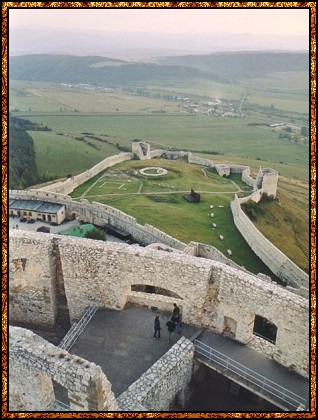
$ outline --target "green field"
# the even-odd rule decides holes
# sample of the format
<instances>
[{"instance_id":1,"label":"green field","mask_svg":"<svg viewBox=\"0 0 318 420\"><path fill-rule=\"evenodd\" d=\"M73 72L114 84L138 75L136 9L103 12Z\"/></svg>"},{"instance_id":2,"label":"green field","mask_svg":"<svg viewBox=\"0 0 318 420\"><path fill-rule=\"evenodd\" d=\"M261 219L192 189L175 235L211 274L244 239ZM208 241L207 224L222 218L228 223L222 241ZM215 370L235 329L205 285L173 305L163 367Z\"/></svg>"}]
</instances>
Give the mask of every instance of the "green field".
<instances>
[{"instance_id":1,"label":"green field","mask_svg":"<svg viewBox=\"0 0 318 420\"><path fill-rule=\"evenodd\" d=\"M79 136L83 132L90 132L96 135L106 135L112 138L112 141L130 149L132 141L136 139L147 141L153 144L152 149L159 148L176 148L180 150L190 150L215 152L222 156L222 161L227 161L229 157L236 159L262 160L266 162L263 166L267 166L272 163L281 163L291 165L296 169L295 176L297 177L297 168L308 168L305 175L308 180L309 168L309 151L307 146L287 142L281 139L267 127L260 126L249 126L250 119L226 119L210 117L203 115L147 115L114 115L78 114L72 115L22 114L33 122L42 123L53 129L55 133L60 132L67 136ZM32 132L37 151L37 159L40 168L46 165L50 157L54 160L56 156L48 154L46 143L51 142L50 135L44 132L40 134ZM77 141L69 142L63 153L71 146L72 152L79 155L78 159L83 159L83 149L79 146ZM102 150L95 163L113 154L113 150ZM60 162L57 175L62 176L69 172L68 166L64 166L62 161ZM84 160L81 170L87 169L90 165ZM94 155L93 151L88 147L85 152ZM60 142L56 142L56 149L60 149ZM219 155L211 155L210 159L212 160ZM55 147L51 143L51 148Z\"/></svg>"},{"instance_id":2,"label":"green field","mask_svg":"<svg viewBox=\"0 0 318 420\"><path fill-rule=\"evenodd\" d=\"M132 141L143 140L151 144L151 149L173 149L189 151L218 163L244 164L250 166L254 179L260 167L276 169L279 173L278 202L266 209L266 213L260 214L255 223L262 233L306 272L309 266L309 215L309 147L278 138L278 133L269 128L268 123L283 121L300 125L308 125L308 80L302 72L297 75L293 73L279 73L243 81L235 85L224 85L207 80L164 80L132 84L135 94L117 88L113 91L88 90L54 84L17 81L10 81L9 102L14 114L48 126L52 132L28 132L34 139L38 171L47 176L64 177L70 174L75 175L88 169L105 158L126 150L131 150ZM238 188L246 188L237 176L230 178L237 186L196 165L185 165L196 169L188 172L180 161L163 161L152 160L148 166L161 166L169 170L168 178L149 179L133 175L145 162L130 162L134 167L117 166L111 170L121 171L120 177L107 178L107 190L100 180L87 194L87 189L96 179L78 188L73 194L77 199L84 194L88 200L106 203L136 217L140 224L149 223L187 243L192 240L212 244L225 253L228 248L233 252L233 260L255 272L267 272L262 263L251 251L233 224L229 204ZM227 118L186 112L181 102L165 99L166 94L191 95L193 101L209 100L213 97L233 102L233 106L237 107L246 91L247 100L243 107L246 112L246 118ZM202 192L203 202L197 205L184 201L181 192L192 189ZM212 219L208 217L210 205L225 205L218 214L217 230L211 230ZM224 241L218 240L219 228L223 231Z\"/></svg>"}]
</instances>

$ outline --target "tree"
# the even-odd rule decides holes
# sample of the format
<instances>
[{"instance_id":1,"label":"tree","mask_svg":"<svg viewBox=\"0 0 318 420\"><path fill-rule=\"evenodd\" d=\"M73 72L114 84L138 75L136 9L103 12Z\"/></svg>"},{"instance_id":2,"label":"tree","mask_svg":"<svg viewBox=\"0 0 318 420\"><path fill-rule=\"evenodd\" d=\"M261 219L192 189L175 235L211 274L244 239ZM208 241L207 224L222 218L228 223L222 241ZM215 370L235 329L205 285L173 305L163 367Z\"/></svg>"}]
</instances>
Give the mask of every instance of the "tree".
<instances>
[{"instance_id":1,"label":"tree","mask_svg":"<svg viewBox=\"0 0 318 420\"><path fill-rule=\"evenodd\" d=\"M93 228L93 229L85 233L84 237L86 238L98 240L106 241L106 235L104 231L96 227Z\"/></svg>"}]
</instances>

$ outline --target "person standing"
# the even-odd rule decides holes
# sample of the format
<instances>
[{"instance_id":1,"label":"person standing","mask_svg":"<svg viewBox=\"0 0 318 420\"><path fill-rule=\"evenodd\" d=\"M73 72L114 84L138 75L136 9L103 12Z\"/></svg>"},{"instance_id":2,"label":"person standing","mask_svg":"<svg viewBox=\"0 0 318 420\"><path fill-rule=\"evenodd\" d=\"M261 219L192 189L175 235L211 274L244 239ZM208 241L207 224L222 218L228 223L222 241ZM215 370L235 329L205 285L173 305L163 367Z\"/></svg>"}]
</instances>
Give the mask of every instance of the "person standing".
<instances>
[{"instance_id":1,"label":"person standing","mask_svg":"<svg viewBox=\"0 0 318 420\"><path fill-rule=\"evenodd\" d=\"M171 321L170 319L166 324L166 325L168 329L168 340L166 340L170 343L171 342L171 338L172 334L176 327L176 324L173 317L171 317Z\"/></svg>"},{"instance_id":2,"label":"person standing","mask_svg":"<svg viewBox=\"0 0 318 420\"><path fill-rule=\"evenodd\" d=\"M180 319L180 310L176 303L174 303L174 307L172 317L176 323L178 323Z\"/></svg>"},{"instance_id":3,"label":"person standing","mask_svg":"<svg viewBox=\"0 0 318 420\"><path fill-rule=\"evenodd\" d=\"M161 329L159 316L158 314L155 318L154 325L154 339L159 338L157 339L161 339L161 335L160 331ZM157 336L158 333L158 338Z\"/></svg>"}]
</instances>

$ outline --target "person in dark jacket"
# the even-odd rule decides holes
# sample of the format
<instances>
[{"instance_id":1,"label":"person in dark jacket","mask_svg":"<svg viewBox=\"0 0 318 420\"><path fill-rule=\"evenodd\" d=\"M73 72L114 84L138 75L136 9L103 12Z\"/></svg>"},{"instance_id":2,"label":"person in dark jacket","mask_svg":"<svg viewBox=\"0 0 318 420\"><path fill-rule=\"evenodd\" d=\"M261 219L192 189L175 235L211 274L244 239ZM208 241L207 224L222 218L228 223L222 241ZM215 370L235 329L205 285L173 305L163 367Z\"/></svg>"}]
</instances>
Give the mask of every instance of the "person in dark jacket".
<instances>
[{"instance_id":1,"label":"person in dark jacket","mask_svg":"<svg viewBox=\"0 0 318 420\"><path fill-rule=\"evenodd\" d=\"M174 307L172 317L175 322L178 323L180 319L180 310L176 303L174 303Z\"/></svg>"},{"instance_id":2,"label":"person in dark jacket","mask_svg":"<svg viewBox=\"0 0 318 420\"><path fill-rule=\"evenodd\" d=\"M171 320L169 320L166 324L166 325L168 329L168 340L166 340L170 343L171 342L171 338L172 334L176 327L176 324L173 317L172 316Z\"/></svg>"},{"instance_id":3,"label":"person in dark jacket","mask_svg":"<svg viewBox=\"0 0 318 420\"><path fill-rule=\"evenodd\" d=\"M157 339L161 339L161 335L160 331L161 329L159 316L158 314L155 318L154 327L154 339L159 338ZM158 333L158 338L157 336Z\"/></svg>"}]
</instances>

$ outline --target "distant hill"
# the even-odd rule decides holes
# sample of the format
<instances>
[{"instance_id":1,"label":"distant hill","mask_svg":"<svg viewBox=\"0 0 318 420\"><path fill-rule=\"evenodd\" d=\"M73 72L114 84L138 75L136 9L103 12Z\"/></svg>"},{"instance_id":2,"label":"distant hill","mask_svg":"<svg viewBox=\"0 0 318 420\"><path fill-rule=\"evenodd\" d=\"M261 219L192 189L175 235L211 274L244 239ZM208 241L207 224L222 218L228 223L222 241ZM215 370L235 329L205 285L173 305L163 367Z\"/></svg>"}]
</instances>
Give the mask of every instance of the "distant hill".
<instances>
[{"instance_id":1,"label":"distant hill","mask_svg":"<svg viewBox=\"0 0 318 420\"><path fill-rule=\"evenodd\" d=\"M28 55L9 57L9 79L45 82L68 83L72 84L77 83L116 85L126 85L132 82L138 82L162 79L179 79L200 78L214 80L221 83L237 82L244 79L263 76L269 73L297 71L309 72L309 52L243 52L237 53L218 53L206 55L191 55L157 58L159 64L149 63L138 63L98 56L81 56L53 54Z\"/></svg>"},{"instance_id":2,"label":"distant hill","mask_svg":"<svg viewBox=\"0 0 318 420\"><path fill-rule=\"evenodd\" d=\"M90 30L85 28L47 27L43 25L30 25L16 26L12 22L9 26L9 46L10 56L37 54L62 54L86 56L91 55L142 61L146 58L186 54L205 54L223 51L263 51L276 50L295 51L308 50L309 46L308 35L279 35L275 34L261 35L245 33L218 32L210 35L193 32L186 27L182 28L184 33L141 32L122 31L113 32L108 30L105 22L105 30Z\"/></svg>"},{"instance_id":3,"label":"distant hill","mask_svg":"<svg viewBox=\"0 0 318 420\"><path fill-rule=\"evenodd\" d=\"M221 75L216 75L211 72L208 73L192 67L173 65L162 65L146 63L131 63L121 60L95 56L46 55L27 55L25 56L17 56L9 58L9 78L16 80L23 80L45 82L70 83L70 84L79 83L118 85L123 85L138 81L147 81L159 79L170 79L175 78L179 79L198 78L205 78L215 80L225 83L228 81Z\"/></svg>"},{"instance_id":4,"label":"distant hill","mask_svg":"<svg viewBox=\"0 0 318 420\"><path fill-rule=\"evenodd\" d=\"M244 79L262 76L269 73L296 71L304 71L309 72L309 52L236 52L232 53L217 53L206 55L191 55L160 58L158 62L164 65L169 65L186 66L194 68L207 73L215 73L221 75L226 78L236 81Z\"/></svg>"}]
</instances>

